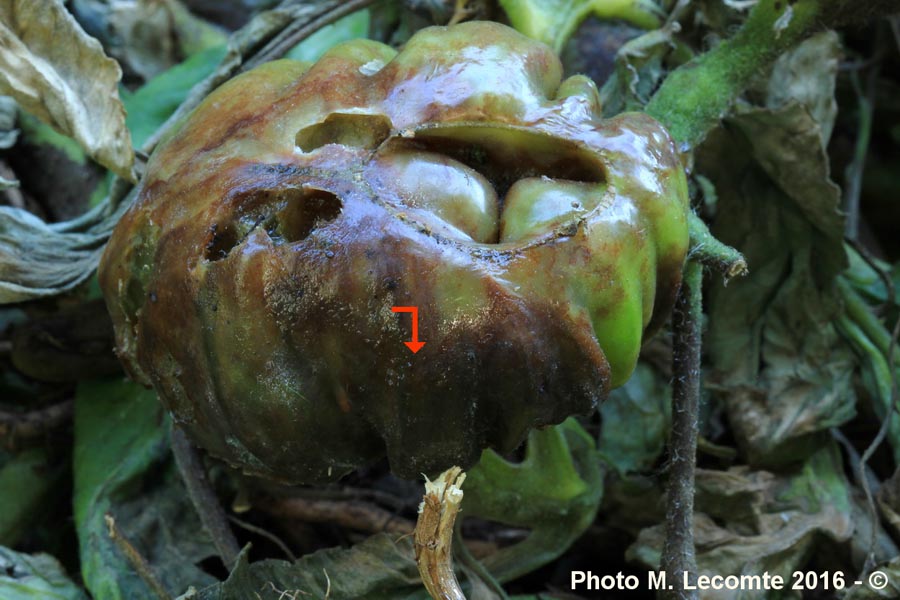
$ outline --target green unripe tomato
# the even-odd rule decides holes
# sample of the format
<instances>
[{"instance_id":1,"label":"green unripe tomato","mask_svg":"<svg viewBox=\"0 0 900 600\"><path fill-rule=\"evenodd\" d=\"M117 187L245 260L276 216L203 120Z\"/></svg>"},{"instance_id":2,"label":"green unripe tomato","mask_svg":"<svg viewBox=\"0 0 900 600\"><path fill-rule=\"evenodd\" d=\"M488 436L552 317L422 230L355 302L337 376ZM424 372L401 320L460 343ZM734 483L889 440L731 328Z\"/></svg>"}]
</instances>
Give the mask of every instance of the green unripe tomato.
<instances>
[{"instance_id":1,"label":"green unripe tomato","mask_svg":"<svg viewBox=\"0 0 900 600\"><path fill-rule=\"evenodd\" d=\"M642 341L664 322L675 299L688 246L686 181L671 139L659 124L644 114L623 114L603 121L595 84L580 76L561 81L561 63L547 47L494 22L422 29L399 52L370 40L336 46L312 66L290 61L270 62L230 81L211 94L152 156L137 200L116 228L102 261L99 279L115 325L119 355L134 379L154 387L178 423L208 451L249 472L288 481L325 481L385 455L398 476L411 477L475 463L484 447L506 451L519 444L528 430L589 412L632 373ZM411 314L392 311L397 306L417 306L419 335L425 346L414 355L404 344L411 336Z\"/></svg>"}]
</instances>

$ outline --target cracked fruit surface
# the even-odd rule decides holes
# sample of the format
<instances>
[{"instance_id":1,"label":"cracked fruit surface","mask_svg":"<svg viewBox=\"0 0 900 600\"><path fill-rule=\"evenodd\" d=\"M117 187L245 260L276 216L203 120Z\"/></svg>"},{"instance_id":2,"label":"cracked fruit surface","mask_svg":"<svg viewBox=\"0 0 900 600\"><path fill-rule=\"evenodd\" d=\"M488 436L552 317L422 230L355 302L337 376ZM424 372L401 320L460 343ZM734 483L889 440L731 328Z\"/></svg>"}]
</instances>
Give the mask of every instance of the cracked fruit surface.
<instances>
[{"instance_id":1,"label":"cracked fruit surface","mask_svg":"<svg viewBox=\"0 0 900 600\"><path fill-rule=\"evenodd\" d=\"M494 22L422 29L399 52L373 41L355 41L335 47L313 65L290 61L271 62L231 80L209 96L151 158L138 198L117 227L101 261L100 281L115 326L119 356L134 379L153 386L178 423L205 449L248 472L292 482L322 482L387 454L393 471L404 478L475 463L484 447L509 451L533 428L591 410L632 372L643 338L663 323L674 301L688 245L686 180L669 136L655 120L636 112L601 121L595 85L580 75L561 81L561 63L547 47ZM403 343L411 338L410 313L392 313L393 306L418 306L422 349L414 355Z\"/></svg>"}]
</instances>

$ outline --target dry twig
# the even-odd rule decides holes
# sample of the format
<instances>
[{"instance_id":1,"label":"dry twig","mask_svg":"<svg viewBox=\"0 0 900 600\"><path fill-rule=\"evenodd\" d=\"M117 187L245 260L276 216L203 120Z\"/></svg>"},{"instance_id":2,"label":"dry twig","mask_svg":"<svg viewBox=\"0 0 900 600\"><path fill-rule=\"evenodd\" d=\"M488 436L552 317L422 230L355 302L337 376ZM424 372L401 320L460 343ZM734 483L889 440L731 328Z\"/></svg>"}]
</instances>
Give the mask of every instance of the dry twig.
<instances>
[{"instance_id":1,"label":"dry twig","mask_svg":"<svg viewBox=\"0 0 900 600\"><path fill-rule=\"evenodd\" d=\"M241 550L230 528L226 514L207 479L206 473L196 449L178 427L173 427L171 436L173 453L178 467L188 491L189 496L204 527L210 535L220 557L227 568L231 568Z\"/></svg>"},{"instance_id":2,"label":"dry twig","mask_svg":"<svg viewBox=\"0 0 900 600\"><path fill-rule=\"evenodd\" d=\"M5 447L12 449L16 448L21 441L42 437L64 425L71 420L74 410L74 402L71 398L60 403L36 410L22 413L0 411L0 439Z\"/></svg>"},{"instance_id":3,"label":"dry twig","mask_svg":"<svg viewBox=\"0 0 900 600\"><path fill-rule=\"evenodd\" d=\"M465 475L459 467L452 467L440 475L436 481L426 481L424 498L420 510L415 532L416 562L425 587L434 600L466 600L454 573L452 563L452 544L454 525L463 496L461 486L465 479Z\"/></svg>"},{"instance_id":4,"label":"dry twig","mask_svg":"<svg viewBox=\"0 0 900 600\"><path fill-rule=\"evenodd\" d=\"M294 519L307 522L333 524L344 528L371 533L385 532L390 534L405 535L412 533L415 527L412 522L378 506L370 503L352 500L346 501L338 500L293 497L266 500L253 504L267 513L279 518Z\"/></svg>"}]
</instances>

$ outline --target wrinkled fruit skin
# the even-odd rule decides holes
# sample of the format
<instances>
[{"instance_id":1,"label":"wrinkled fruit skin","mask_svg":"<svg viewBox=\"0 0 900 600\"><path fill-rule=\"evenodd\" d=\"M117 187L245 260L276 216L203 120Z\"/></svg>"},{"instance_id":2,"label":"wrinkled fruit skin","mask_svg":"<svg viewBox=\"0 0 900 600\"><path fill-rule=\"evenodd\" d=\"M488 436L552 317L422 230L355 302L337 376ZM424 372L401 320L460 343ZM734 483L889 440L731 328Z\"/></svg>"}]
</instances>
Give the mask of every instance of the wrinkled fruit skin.
<instances>
[{"instance_id":1,"label":"wrinkled fruit skin","mask_svg":"<svg viewBox=\"0 0 900 600\"><path fill-rule=\"evenodd\" d=\"M670 138L659 124L641 113L600 120L596 87L583 76L561 81L561 64L548 48L498 24L473 22L448 28L430 28L417 33L400 53L373 41L354 41L334 48L312 66L290 61L272 62L236 78L216 90L152 156L138 199L117 227L101 262L100 281L115 325L119 356L134 379L154 387L179 424L203 447L248 472L292 482L326 481L387 454L394 473L409 478L475 462L486 446L506 451L520 443L529 428L560 422L568 415L589 412L633 371L643 336L659 327L672 307L688 245L686 180ZM415 355L402 343L411 337L410 314L391 312L393 306L418 306L423 348Z\"/></svg>"}]
</instances>

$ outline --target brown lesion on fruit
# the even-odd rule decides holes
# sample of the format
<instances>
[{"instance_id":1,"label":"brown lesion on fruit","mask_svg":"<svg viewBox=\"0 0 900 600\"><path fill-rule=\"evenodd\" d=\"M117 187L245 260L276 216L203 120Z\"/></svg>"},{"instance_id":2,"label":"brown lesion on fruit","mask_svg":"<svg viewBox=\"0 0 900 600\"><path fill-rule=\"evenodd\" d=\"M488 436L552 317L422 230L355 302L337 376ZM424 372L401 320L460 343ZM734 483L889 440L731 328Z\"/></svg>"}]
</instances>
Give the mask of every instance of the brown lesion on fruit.
<instances>
[{"instance_id":1,"label":"brown lesion on fruit","mask_svg":"<svg viewBox=\"0 0 900 600\"><path fill-rule=\"evenodd\" d=\"M204 257L208 262L212 262L223 259L228 255L232 248L236 246L238 242L236 234L233 227L228 224L213 223L209 228L204 245Z\"/></svg>"},{"instance_id":2,"label":"brown lesion on fruit","mask_svg":"<svg viewBox=\"0 0 900 600\"><path fill-rule=\"evenodd\" d=\"M285 206L274 215L275 227L271 230L267 230L270 236L277 245L279 239L285 243L295 243L307 238L316 229L335 220L340 215L343 208L343 202L334 194L325 190L313 189L304 189L298 197L289 198Z\"/></svg>"},{"instance_id":3,"label":"brown lesion on fruit","mask_svg":"<svg viewBox=\"0 0 900 600\"><path fill-rule=\"evenodd\" d=\"M235 209L229 216L210 226L203 244L203 256L208 263L225 259L234 248L242 244L257 229L262 228L274 246L299 242L310 236L313 231L337 219L343 210L343 203L337 195L329 191L308 187L287 187L279 190L255 190L247 192L233 202Z\"/></svg>"}]
</instances>

